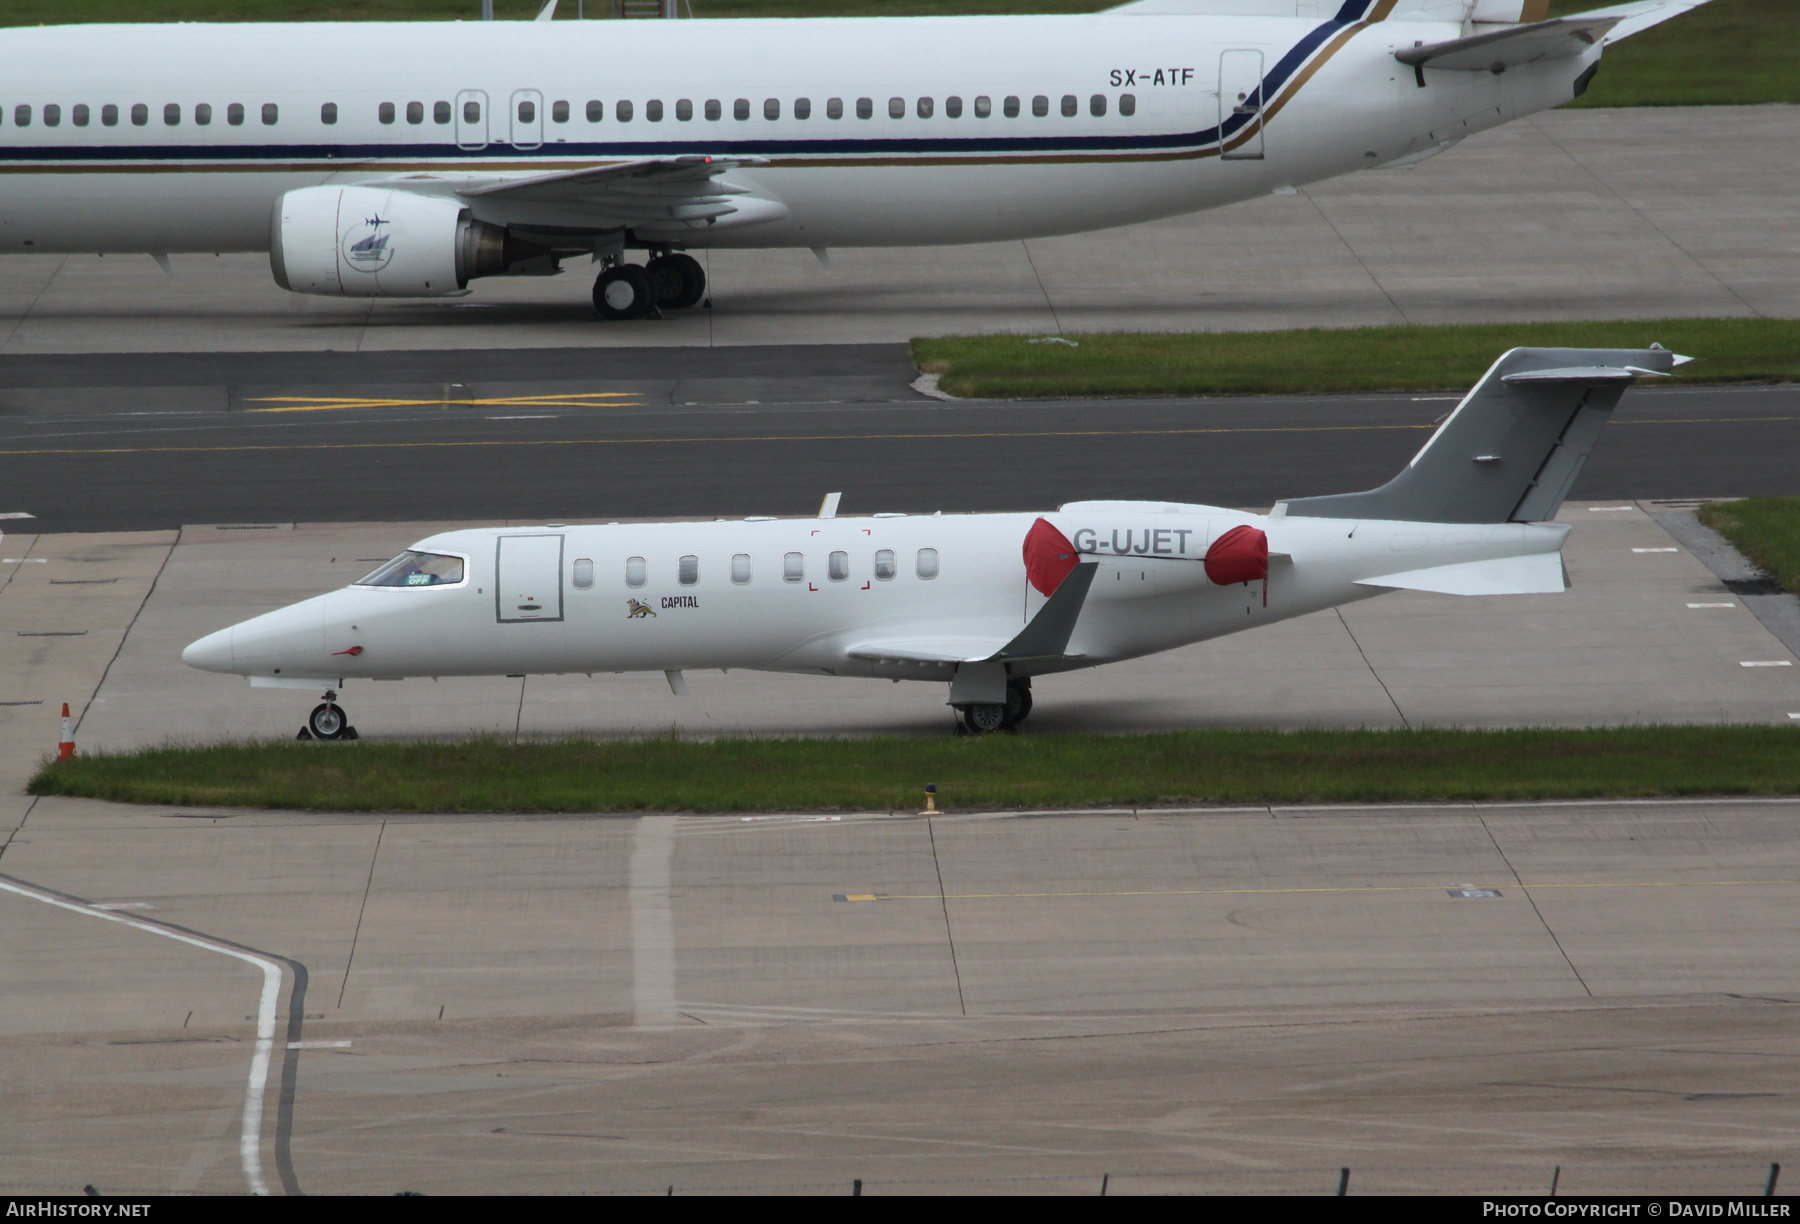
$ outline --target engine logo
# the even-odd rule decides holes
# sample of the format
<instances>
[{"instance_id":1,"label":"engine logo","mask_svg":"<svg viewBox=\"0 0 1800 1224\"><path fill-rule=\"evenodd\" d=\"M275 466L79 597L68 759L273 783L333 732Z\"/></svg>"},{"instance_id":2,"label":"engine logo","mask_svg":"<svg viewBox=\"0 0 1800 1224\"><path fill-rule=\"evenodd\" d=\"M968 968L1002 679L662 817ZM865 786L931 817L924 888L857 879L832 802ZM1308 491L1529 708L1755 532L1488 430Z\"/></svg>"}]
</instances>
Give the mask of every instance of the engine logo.
<instances>
[{"instance_id":1,"label":"engine logo","mask_svg":"<svg viewBox=\"0 0 1800 1224\"><path fill-rule=\"evenodd\" d=\"M383 230L392 223L376 215L365 219L359 224L352 227L343 239L343 252L346 263L352 268L363 272L374 273L383 270L391 261L393 252L389 245L392 234Z\"/></svg>"}]
</instances>

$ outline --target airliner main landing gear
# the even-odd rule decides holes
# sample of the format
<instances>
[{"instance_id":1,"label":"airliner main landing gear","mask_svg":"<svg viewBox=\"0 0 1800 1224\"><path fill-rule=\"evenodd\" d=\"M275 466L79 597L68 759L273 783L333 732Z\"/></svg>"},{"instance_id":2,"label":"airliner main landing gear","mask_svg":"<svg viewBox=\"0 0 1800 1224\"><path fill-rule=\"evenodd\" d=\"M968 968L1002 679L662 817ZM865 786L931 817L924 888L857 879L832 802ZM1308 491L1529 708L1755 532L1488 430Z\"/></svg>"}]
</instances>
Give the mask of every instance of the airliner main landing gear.
<instances>
[{"instance_id":1,"label":"airliner main landing gear","mask_svg":"<svg viewBox=\"0 0 1800 1224\"><path fill-rule=\"evenodd\" d=\"M706 278L704 269L698 260L687 254L678 252L663 254L651 260L646 269L655 291L656 305L662 309L686 309L697 305L703 300L706 290Z\"/></svg>"},{"instance_id":2,"label":"airliner main landing gear","mask_svg":"<svg viewBox=\"0 0 1800 1224\"><path fill-rule=\"evenodd\" d=\"M593 292L593 301L596 312L603 318L616 321L639 319L649 316L656 307L657 295L650 276L643 266L620 263L607 268L598 275Z\"/></svg>"},{"instance_id":3,"label":"airliner main landing gear","mask_svg":"<svg viewBox=\"0 0 1800 1224\"><path fill-rule=\"evenodd\" d=\"M1006 702L972 704L961 707L962 727L967 734L980 735L1012 731L1029 716L1033 705L1029 678L1017 678L1008 681Z\"/></svg>"},{"instance_id":4,"label":"airliner main landing gear","mask_svg":"<svg viewBox=\"0 0 1800 1224\"><path fill-rule=\"evenodd\" d=\"M299 740L355 740L359 738L356 728L348 724L347 716L341 707L336 704L337 694L334 690L326 690L321 703L313 709L306 723L295 737Z\"/></svg>"},{"instance_id":5,"label":"airliner main landing gear","mask_svg":"<svg viewBox=\"0 0 1800 1224\"><path fill-rule=\"evenodd\" d=\"M707 280L704 268L698 260L686 253L665 251L655 255L643 266L617 262L604 269L595 282L593 300L596 312L604 319L618 321L658 316L660 311L686 309L700 304L706 296Z\"/></svg>"}]
</instances>

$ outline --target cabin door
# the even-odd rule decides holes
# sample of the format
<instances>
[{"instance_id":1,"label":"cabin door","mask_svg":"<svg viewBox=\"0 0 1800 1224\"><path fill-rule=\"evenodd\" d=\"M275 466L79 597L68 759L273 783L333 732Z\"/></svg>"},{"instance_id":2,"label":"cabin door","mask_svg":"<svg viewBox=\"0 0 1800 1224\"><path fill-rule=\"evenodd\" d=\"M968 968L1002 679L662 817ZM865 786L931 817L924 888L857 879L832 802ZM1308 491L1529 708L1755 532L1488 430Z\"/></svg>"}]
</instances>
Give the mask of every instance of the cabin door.
<instances>
[{"instance_id":1,"label":"cabin door","mask_svg":"<svg viewBox=\"0 0 1800 1224\"><path fill-rule=\"evenodd\" d=\"M542 94L536 90L519 90L512 95L511 132L511 144L518 149L535 149L543 144L544 124Z\"/></svg>"},{"instance_id":2,"label":"cabin door","mask_svg":"<svg viewBox=\"0 0 1800 1224\"><path fill-rule=\"evenodd\" d=\"M458 147L464 149L480 149L488 144L487 96L484 91L466 90L457 94L455 106L455 128Z\"/></svg>"},{"instance_id":3,"label":"cabin door","mask_svg":"<svg viewBox=\"0 0 1800 1224\"><path fill-rule=\"evenodd\" d=\"M1222 53L1220 63L1219 108L1220 155L1222 160L1259 160L1264 158L1263 118L1265 100L1262 95L1263 53L1259 50L1229 50Z\"/></svg>"},{"instance_id":4,"label":"cabin door","mask_svg":"<svg viewBox=\"0 0 1800 1224\"><path fill-rule=\"evenodd\" d=\"M559 534L501 536L498 541L496 594L498 622L562 621L562 558L564 537Z\"/></svg>"}]
</instances>

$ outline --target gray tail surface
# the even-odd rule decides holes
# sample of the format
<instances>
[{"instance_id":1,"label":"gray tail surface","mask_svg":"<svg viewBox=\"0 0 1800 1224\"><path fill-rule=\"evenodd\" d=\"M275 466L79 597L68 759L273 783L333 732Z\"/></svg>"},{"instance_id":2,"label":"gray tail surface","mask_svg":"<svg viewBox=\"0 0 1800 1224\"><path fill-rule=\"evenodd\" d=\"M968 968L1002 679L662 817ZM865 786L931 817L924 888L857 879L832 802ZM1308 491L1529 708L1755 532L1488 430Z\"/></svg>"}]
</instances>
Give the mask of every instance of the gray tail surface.
<instances>
[{"instance_id":1,"label":"gray tail surface","mask_svg":"<svg viewBox=\"0 0 1800 1224\"><path fill-rule=\"evenodd\" d=\"M1658 346L1640 350L1515 348L1496 362L1398 475L1379 488L1363 492L1287 500L1286 514L1296 516L1481 524L1546 521L1554 517L1625 389L1641 377L1665 375L1687 360Z\"/></svg>"}]
</instances>

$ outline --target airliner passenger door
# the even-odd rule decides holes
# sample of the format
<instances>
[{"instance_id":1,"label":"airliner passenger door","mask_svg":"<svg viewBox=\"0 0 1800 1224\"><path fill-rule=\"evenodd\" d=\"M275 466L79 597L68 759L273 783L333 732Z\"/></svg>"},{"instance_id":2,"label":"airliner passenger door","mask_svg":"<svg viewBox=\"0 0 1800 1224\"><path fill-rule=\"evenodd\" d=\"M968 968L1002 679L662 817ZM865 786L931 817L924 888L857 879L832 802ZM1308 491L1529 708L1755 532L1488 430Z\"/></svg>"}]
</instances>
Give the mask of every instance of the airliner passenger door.
<instances>
[{"instance_id":1,"label":"airliner passenger door","mask_svg":"<svg viewBox=\"0 0 1800 1224\"><path fill-rule=\"evenodd\" d=\"M1222 53L1220 63L1219 117L1222 160L1259 160L1264 158L1263 117L1265 99L1262 95L1263 53L1258 50L1229 50Z\"/></svg>"},{"instance_id":2,"label":"airliner passenger door","mask_svg":"<svg viewBox=\"0 0 1800 1224\"><path fill-rule=\"evenodd\" d=\"M488 143L487 97L484 91L466 90L458 93L455 108L455 124L458 147L465 149L481 149Z\"/></svg>"},{"instance_id":3,"label":"airliner passenger door","mask_svg":"<svg viewBox=\"0 0 1800 1224\"><path fill-rule=\"evenodd\" d=\"M498 541L496 594L498 622L562 621L562 557L564 537L559 534L501 536Z\"/></svg>"},{"instance_id":4,"label":"airliner passenger door","mask_svg":"<svg viewBox=\"0 0 1800 1224\"><path fill-rule=\"evenodd\" d=\"M531 149L539 147L543 142L544 120L542 110L542 94L536 90L520 90L513 92L511 100L511 143L519 149Z\"/></svg>"}]
</instances>

